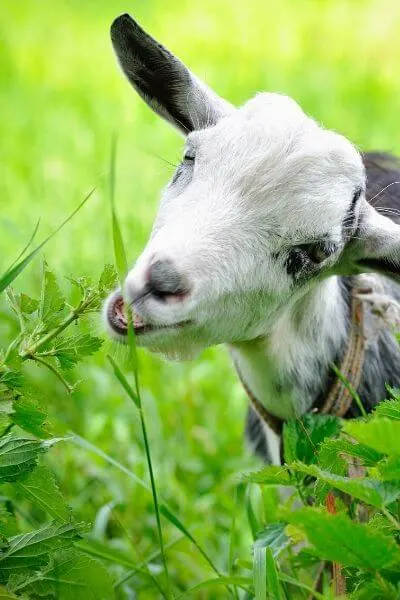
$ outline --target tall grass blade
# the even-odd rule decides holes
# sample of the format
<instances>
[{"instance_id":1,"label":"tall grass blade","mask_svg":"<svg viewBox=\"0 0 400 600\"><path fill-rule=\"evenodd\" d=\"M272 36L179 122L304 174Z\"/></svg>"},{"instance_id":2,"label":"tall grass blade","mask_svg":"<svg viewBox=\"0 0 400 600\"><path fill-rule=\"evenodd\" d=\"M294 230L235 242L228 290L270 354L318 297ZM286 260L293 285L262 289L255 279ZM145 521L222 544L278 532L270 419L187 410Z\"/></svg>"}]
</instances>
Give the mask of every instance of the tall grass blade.
<instances>
[{"instance_id":1,"label":"tall grass blade","mask_svg":"<svg viewBox=\"0 0 400 600\"><path fill-rule=\"evenodd\" d=\"M262 547L254 546L253 549L254 552L253 557L253 575L255 594L255 600L265 600L268 598L267 593L267 579L266 556L266 548Z\"/></svg>"},{"instance_id":2,"label":"tall grass blade","mask_svg":"<svg viewBox=\"0 0 400 600\"><path fill-rule=\"evenodd\" d=\"M19 275L28 265L43 247L65 226L86 203L95 191L94 187L73 212L42 242L31 252L27 256L10 267L0 278L0 293L2 293Z\"/></svg>"},{"instance_id":3,"label":"tall grass blade","mask_svg":"<svg viewBox=\"0 0 400 600\"><path fill-rule=\"evenodd\" d=\"M173 598L172 589L165 552L158 499L149 443L140 393L139 382L137 357L131 311L127 309L128 331L128 346L130 353L131 363L135 381L135 390L133 390L129 383L119 368L115 361L110 361L117 378L139 412L141 426L147 463L150 479L154 508L157 526L160 550L164 571L167 588L167 598ZM127 272L127 262L125 248L123 242L121 231L115 209L115 176L116 154L116 139L114 138L112 144L110 167L110 200L112 215L112 221L113 239L115 258L122 289ZM125 302L125 308L129 304Z\"/></svg>"},{"instance_id":4,"label":"tall grass blade","mask_svg":"<svg viewBox=\"0 0 400 600\"><path fill-rule=\"evenodd\" d=\"M87 450L92 452L125 474L143 489L151 495L151 490L144 481L126 467L99 448L77 434L71 431L68 439L74 443ZM165 503L159 500L160 513L192 543L217 575L221 576L220 572L212 560L198 542L181 521Z\"/></svg>"},{"instance_id":5,"label":"tall grass blade","mask_svg":"<svg viewBox=\"0 0 400 600\"><path fill-rule=\"evenodd\" d=\"M14 266L26 253L29 248L32 244L35 238L39 228L40 223L40 219L39 218L30 237L28 241L23 248L16 258L10 266L8 270Z\"/></svg>"},{"instance_id":6,"label":"tall grass blade","mask_svg":"<svg viewBox=\"0 0 400 600\"><path fill-rule=\"evenodd\" d=\"M272 551L270 547L265 547L266 553L265 557L266 561L266 571L268 590L268 595L271 600L282 600L281 588L279 580L278 572L275 561Z\"/></svg>"}]
</instances>

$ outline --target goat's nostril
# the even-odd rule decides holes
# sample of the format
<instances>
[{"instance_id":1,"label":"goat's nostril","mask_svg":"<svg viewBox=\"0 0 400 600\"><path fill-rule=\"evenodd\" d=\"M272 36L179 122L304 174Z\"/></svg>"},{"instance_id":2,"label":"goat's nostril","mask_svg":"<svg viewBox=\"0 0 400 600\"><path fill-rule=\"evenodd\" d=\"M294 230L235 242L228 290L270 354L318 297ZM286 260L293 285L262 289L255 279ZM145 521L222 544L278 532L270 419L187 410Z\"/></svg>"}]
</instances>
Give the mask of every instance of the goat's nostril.
<instances>
[{"instance_id":1,"label":"goat's nostril","mask_svg":"<svg viewBox=\"0 0 400 600\"><path fill-rule=\"evenodd\" d=\"M164 299L168 296L178 296L186 294L188 291L188 285L185 277L178 272L171 260L156 260L150 267L148 273L148 284L149 290L156 298Z\"/></svg>"}]
</instances>

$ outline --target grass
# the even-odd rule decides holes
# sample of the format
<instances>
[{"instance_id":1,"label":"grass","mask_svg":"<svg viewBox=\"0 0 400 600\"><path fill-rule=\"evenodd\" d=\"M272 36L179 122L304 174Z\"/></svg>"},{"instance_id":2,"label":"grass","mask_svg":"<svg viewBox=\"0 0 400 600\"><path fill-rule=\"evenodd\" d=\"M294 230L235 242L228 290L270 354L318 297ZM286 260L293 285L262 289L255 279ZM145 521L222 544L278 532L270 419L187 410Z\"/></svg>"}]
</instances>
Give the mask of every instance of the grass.
<instances>
[{"instance_id":1,"label":"grass","mask_svg":"<svg viewBox=\"0 0 400 600\"><path fill-rule=\"evenodd\" d=\"M64 0L16 2L5 0L0 5L0 125L2 134L0 196L3 208L0 217L0 273L4 273L31 235L40 217L40 227L35 239L44 239L94 185L97 191L75 219L44 249L48 262L60 275L97 274L104 264L113 260L112 237L108 215L108 174L110 145L114 131L118 133L119 147L115 191L128 261L132 263L145 243L156 210L159 191L174 171L167 162L179 162L181 143L179 136L141 103L118 72L108 37L109 24L118 13L128 10L223 95L239 104L257 91L267 89L290 94L325 125L344 133L363 149L376 148L400 153L400 80L398 76L400 7L391 1L361 0L283 0L279 2L252 0L240 6L226 0L121 2ZM223 348L214 348L190 364L164 363L161 359L141 352L141 395L145 405L157 487L161 495L223 572L232 573L230 554L232 514L235 514L235 555L247 559L251 541L242 489L236 503L237 473L259 464L246 451L241 440L247 400ZM95 522L108 502L113 502L104 533L140 563L157 549L157 532L151 496L106 459L107 455L145 480L147 471L139 418L117 384L105 357L108 353L121 362L121 351L110 345L78 373L82 383L70 397L50 373L31 371L59 431L73 430L99 451L69 443L54 447L52 459L64 492L78 518ZM172 545L177 529L164 523L168 567L183 590L215 575L209 565L185 536ZM7 337L16 329L3 297L0 301L0 332ZM38 292L37 270L31 266L25 273L24 291ZM226 589L220 586L197 591L199 598L226 598ZM257 497L256 509L269 511L268 499ZM154 598L154 591L141 590L140 599Z\"/></svg>"}]
</instances>

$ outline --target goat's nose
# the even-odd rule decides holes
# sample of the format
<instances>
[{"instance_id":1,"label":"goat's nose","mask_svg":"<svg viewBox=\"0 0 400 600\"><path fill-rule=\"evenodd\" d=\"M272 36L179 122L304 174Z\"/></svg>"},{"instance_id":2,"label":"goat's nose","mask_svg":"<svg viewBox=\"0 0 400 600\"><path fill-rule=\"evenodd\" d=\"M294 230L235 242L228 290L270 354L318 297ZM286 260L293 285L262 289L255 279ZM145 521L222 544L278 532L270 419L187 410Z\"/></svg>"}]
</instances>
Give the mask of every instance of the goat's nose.
<instances>
[{"instance_id":1,"label":"goat's nose","mask_svg":"<svg viewBox=\"0 0 400 600\"><path fill-rule=\"evenodd\" d=\"M152 263L148 271L148 285L150 293L154 296L160 299L165 299L166 296L177 296L182 295L188 292L188 283L185 277L177 270L172 261L165 259L163 260L157 260Z\"/></svg>"}]
</instances>

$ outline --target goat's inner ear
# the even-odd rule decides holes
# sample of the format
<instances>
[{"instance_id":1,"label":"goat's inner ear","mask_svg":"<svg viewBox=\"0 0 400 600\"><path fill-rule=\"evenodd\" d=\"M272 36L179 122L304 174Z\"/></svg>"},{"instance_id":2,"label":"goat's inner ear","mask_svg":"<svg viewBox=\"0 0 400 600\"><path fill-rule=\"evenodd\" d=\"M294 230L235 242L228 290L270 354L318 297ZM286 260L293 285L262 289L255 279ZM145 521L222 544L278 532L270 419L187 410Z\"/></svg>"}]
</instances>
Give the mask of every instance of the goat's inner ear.
<instances>
[{"instance_id":1,"label":"goat's inner ear","mask_svg":"<svg viewBox=\"0 0 400 600\"><path fill-rule=\"evenodd\" d=\"M229 103L219 97L196 78L177 58L145 32L129 15L125 14L115 19L111 27L111 37L114 49L124 73L137 92L154 111L170 122L185 134L193 130L207 127L216 123L220 117L234 110Z\"/></svg>"},{"instance_id":2,"label":"goat's inner ear","mask_svg":"<svg viewBox=\"0 0 400 600\"><path fill-rule=\"evenodd\" d=\"M399 282L400 282L400 226L387 217L380 214L367 203L361 221L360 227L357 233L357 237L352 244L351 253L351 260L355 267L356 272L376 272L381 273Z\"/></svg>"}]
</instances>

